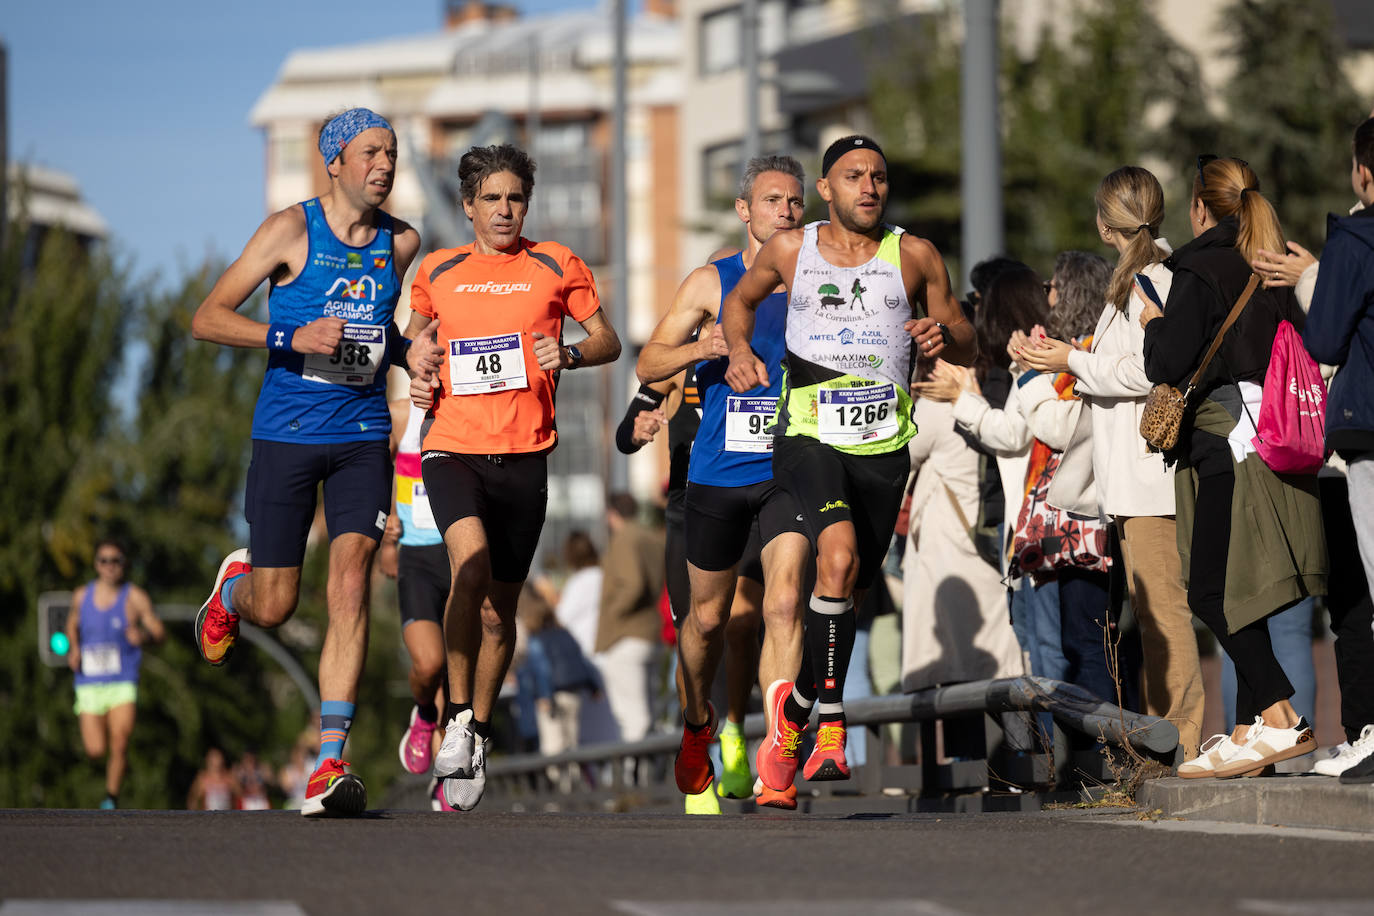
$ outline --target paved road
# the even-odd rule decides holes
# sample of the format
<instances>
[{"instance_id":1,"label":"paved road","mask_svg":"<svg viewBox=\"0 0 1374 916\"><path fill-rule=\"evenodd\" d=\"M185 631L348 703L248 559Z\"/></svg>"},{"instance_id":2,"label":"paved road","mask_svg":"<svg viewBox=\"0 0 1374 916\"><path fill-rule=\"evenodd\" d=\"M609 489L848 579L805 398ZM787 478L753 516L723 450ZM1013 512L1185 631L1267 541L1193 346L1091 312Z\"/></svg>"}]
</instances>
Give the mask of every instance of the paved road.
<instances>
[{"instance_id":1,"label":"paved road","mask_svg":"<svg viewBox=\"0 0 1374 916\"><path fill-rule=\"evenodd\" d=\"M1025 814L856 816L734 815L690 818L686 816L383 812L355 821L305 820L295 813L84 812L0 811L0 916L103 913L314 914L622 913L637 916L791 916L809 911L821 914L1105 914L1374 914L1374 835L1143 821L1130 813L1060 811ZM91 906L91 900L124 900L124 905ZM54 903L58 899L87 901L74 909Z\"/></svg>"}]
</instances>

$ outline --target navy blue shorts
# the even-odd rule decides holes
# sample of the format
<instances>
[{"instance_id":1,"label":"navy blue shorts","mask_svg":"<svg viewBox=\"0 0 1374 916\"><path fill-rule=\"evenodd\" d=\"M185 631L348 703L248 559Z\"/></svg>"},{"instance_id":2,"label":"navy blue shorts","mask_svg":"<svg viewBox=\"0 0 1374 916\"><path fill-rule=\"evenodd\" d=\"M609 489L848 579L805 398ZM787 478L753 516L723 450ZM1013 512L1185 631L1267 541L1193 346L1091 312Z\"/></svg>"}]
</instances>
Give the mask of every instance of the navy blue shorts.
<instances>
[{"instance_id":1,"label":"navy blue shorts","mask_svg":"<svg viewBox=\"0 0 1374 916\"><path fill-rule=\"evenodd\" d=\"M359 533L380 541L390 505L392 482L392 463L387 441L311 444L289 443L254 439L245 495L245 515L250 527L250 553L254 567L285 568L298 567L303 563L307 537L315 516L318 488L322 482L325 517L330 540L344 533Z\"/></svg>"}]
</instances>

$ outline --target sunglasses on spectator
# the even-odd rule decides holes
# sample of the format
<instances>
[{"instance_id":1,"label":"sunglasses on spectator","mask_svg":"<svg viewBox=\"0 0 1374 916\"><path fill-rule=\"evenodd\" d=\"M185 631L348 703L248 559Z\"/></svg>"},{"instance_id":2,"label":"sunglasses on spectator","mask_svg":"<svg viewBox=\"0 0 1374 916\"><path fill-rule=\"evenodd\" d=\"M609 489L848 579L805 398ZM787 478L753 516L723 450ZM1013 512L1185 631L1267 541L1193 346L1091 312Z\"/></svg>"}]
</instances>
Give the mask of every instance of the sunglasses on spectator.
<instances>
[{"instance_id":1,"label":"sunglasses on spectator","mask_svg":"<svg viewBox=\"0 0 1374 916\"><path fill-rule=\"evenodd\" d=\"M1206 184L1204 170L1205 166L1221 158L1215 154L1202 154L1197 157L1196 163L1198 179L1202 188L1206 188ZM1249 167L1248 161L1239 159L1234 159L1244 167Z\"/></svg>"},{"instance_id":2,"label":"sunglasses on spectator","mask_svg":"<svg viewBox=\"0 0 1374 916\"><path fill-rule=\"evenodd\" d=\"M96 557L96 563L100 565L124 565L125 561L124 557L116 555L105 555Z\"/></svg>"},{"instance_id":3,"label":"sunglasses on spectator","mask_svg":"<svg viewBox=\"0 0 1374 916\"><path fill-rule=\"evenodd\" d=\"M1052 280L1047 280L1042 283L1042 287L1046 295L1048 296L1052 290L1057 289L1057 288Z\"/></svg>"}]
</instances>

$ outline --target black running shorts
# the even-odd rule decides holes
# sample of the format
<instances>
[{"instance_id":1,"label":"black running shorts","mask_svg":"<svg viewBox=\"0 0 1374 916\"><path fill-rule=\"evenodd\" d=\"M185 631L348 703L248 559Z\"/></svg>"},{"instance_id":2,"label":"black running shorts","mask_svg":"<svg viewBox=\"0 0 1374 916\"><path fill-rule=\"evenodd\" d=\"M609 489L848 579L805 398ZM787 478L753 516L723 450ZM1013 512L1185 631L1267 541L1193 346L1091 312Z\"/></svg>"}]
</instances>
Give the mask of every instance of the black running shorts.
<instances>
[{"instance_id":1,"label":"black running shorts","mask_svg":"<svg viewBox=\"0 0 1374 916\"><path fill-rule=\"evenodd\" d=\"M745 555L752 525L757 521L760 550L775 537L786 532L806 533L799 511L790 495L770 480L746 486L723 487L689 483L686 496L686 529L687 557L690 563L700 569L713 571L735 568Z\"/></svg>"},{"instance_id":2,"label":"black running shorts","mask_svg":"<svg viewBox=\"0 0 1374 916\"><path fill-rule=\"evenodd\" d=\"M344 533L359 533L379 541L384 530L390 503L392 480L392 464L387 441L307 444L254 439L245 493L245 515L250 527L250 551L254 567L275 568L299 567L304 559L307 536L315 517L317 494L321 481L328 536L332 539Z\"/></svg>"},{"instance_id":3,"label":"black running shorts","mask_svg":"<svg viewBox=\"0 0 1374 916\"><path fill-rule=\"evenodd\" d=\"M504 583L521 583L527 578L544 523L548 494L546 453L503 455L472 455L438 451L425 451L422 455L422 475L437 525L444 532L459 519L475 517L482 523L489 546L492 579Z\"/></svg>"},{"instance_id":4,"label":"black running shorts","mask_svg":"<svg viewBox=\"0 0 1374 916\"><path fill-rule=\"evenodd\" d=\"M814 439L802 436L780 436L775 438L773 462L776 482L793 496L805 521L806 529L814 548L822 531L836 522L849 521L855 526L860 565L856 588L870 587L881 568L893 535L910 467L909 453L905 447L879 455L853 455L839 451Z\"/></svg>"},{"instance_id":5,"label":"black running shorts","mask_svg":"<svg viewBox=\"0 0 1374 916\"><path fill-rule=\"evenodd\" d=\"M399 545L397 585L399 609L403 628L414 621L430 621L442 626L444 612L451 585L450 564L446 544L439 543L424 545Z\"/></svg>"}]
</instances>

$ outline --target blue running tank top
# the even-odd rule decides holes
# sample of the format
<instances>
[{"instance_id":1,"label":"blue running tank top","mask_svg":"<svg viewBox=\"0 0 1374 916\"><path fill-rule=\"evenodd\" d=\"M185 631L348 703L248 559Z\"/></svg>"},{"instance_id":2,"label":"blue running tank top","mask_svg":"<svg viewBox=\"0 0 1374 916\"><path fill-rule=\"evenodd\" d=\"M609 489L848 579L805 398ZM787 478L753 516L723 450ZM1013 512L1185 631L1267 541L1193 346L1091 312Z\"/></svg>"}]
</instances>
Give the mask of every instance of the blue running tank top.
<instances>
[{"instance_id":1,"label":"blue running tank top","mask_svg":"<svg viewBox=\"0 0 1374 916\"><path fill-rule=\"evenodd\" d=\"M133 645L126 639L127 617L127 599L130 587L127 583L121 588L113 605L104 611L96 607L95 600L96 584L93 580L87 587L79 609L78 642L81 655L80 669L75 675L75 686L137 681L141 658L141 648Z\"/></svg>"},{"instance_id":2,"label":"blue running tank top","mask_svg":"<svg viewBox=\"0 0 1374 916\"><path fill-rule=\"evenodd\" d=\"M729 362L726 358L697 362L696 376L701 402L701 422L691 454L688 479L692 483L728 487L746 486L772 479L773 428L776 418L777 400L782 388L782 362L786 352L785 327L788 298L786 291L770 294L756 309L751 346L767 367L769 386L758 386L742 394L735 393L723 378ZM720 276L721 303L745 273L742 253L713 262Z\"/></svg>"},{"instance_id":3,"label":"blue running tank top","mask_svg":"<svg viewBox=\"0 0 1374 916\"><path fill-rule=\"evenodd\" d=\"M358 247L346 245L332 233L318 198L301 203L307 220L309 252L304 270L289 283L273 286L269 295L270 322L300 327L320 317L339 317L348 321L341 344L332 355L309 355L270 349L265 377L254 415L252 434L253 439L300 443L327 443L387 440L391 422L385 393L387 370L386 340L402 286L394 268L393 225L390 215L378 210L378 229L371 243Z\"/></svg>"}]
</instances>

